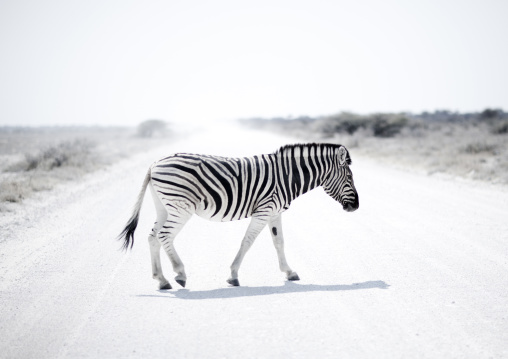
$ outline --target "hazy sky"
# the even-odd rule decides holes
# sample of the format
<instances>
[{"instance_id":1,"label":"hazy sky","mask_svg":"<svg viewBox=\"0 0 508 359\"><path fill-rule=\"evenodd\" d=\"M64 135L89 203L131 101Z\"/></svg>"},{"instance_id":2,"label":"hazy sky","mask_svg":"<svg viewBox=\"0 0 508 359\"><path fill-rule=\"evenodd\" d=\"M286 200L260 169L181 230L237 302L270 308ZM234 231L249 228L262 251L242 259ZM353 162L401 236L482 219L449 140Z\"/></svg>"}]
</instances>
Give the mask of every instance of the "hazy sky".
<instances>
[{"instance_id":1,"label":"hazy sky","mask_svg":"<svg viewBox=\"0 0 508 359\"><path fill-rule=\"evenodd\" d=\"M134 125L147 118L157 118L172 121L201 121L258 116L318 115L347 111L366 113L381 111L432 111L439 108L457 111L480 111L487 107L508 108L508 0L432 0L280 1L276 0L236 1L179 1L37 0L0 0L0 125L75 124L119 124Z\"/></svg>"}]
</instances>

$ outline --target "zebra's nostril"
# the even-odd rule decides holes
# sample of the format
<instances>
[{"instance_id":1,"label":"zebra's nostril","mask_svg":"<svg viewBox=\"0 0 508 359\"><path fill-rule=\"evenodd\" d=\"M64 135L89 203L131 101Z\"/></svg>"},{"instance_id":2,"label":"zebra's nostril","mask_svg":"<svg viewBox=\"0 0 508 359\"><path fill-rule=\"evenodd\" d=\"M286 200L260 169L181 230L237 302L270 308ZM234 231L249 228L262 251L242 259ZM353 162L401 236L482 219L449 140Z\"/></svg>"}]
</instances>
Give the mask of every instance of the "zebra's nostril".
<instances>
[{"instance_id":1,"label":"zebra's nostril","mask_svg":"<svg viewBox=\"0 0 508 359\"><path fill-rule=\"evenodd\" d=\"M355 205L351 203L346 203L343 205L343 209L348 212L352 212L356 210L357 208L358 210L358 206Z\"/></svg>"}]
</instances>

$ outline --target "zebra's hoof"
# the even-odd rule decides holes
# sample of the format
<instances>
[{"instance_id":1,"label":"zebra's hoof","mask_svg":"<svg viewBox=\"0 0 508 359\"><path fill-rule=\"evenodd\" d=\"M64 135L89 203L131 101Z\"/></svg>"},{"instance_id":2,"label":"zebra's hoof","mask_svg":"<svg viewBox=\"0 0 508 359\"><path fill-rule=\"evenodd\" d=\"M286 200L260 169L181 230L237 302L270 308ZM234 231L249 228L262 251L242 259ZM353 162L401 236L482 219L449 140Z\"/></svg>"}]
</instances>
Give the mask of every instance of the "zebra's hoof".
<instances>
[{"instance_id":1,"label":"zebra's hoof","mask_svg":"<svg viewBox=\"0 0 508 359\"><path fill-rule=\"evenodd\" d=\"M177 279L176 282L183 287L185 287L186 283L186 281L184 280Z\"/></svg>"},{"instance_id":2,"label":"zebra's hoof","mask_svg":"<svg viewBox=\"0 0 508 359\"><path fill-rule=\"evenodd\" d=\"M296 281L300 280L300 279L296 272L293 272L292 274L288 276L288 280L291 281Z\"/></svg>"},{"instance_id":3,"label":"zebra's hoof","mask_svg":"<svg viewBox=\"0 0 508 359\"><path fill-rule=\"evenodd\" d=\"M233 279L231 278L226 281L232 286L240 286L239 280L237 279Z\"/></svg>"},{"instance_id":4,"label":"zebra's hoof","mask_svg":"<svg viewBox=\"0 0 508 359\"><path fill-rule=\"evenodd\" d=\"M160 284L159 287L160 290L167 290L172 289L172 287L169 282L168 282L164 284Z\"/></svg>"}]
</instances>

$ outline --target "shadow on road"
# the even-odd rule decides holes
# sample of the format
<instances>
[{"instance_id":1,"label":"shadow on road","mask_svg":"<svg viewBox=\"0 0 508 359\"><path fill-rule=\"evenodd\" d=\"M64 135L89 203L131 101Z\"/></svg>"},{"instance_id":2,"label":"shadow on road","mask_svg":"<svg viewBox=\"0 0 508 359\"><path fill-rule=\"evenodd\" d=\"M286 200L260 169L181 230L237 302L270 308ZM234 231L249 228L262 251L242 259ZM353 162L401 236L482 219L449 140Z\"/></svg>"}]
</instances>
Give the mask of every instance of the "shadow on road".
<instances>
[{"instance_id":1,"label":"shadow on road","mask_svg":"<svg viewBox=\"0 0 508 359\"><path fill-rule=\"evenodd\" d=\"M236 287L220 288L211 290L193 291L186 289L180 289L176 291L172 291L160 290L158 295L138 295L138 297L151 297L174 298L194 300L207 299L216 299L233 298L253 296L260 296L278 294L305 292L332 291L343 291L369 289L386 289L390 286L383 281L368 281L361 283L354 283L350 285L327 285L305 284L298 284L294 282L287 282L282 286L273 287L269 286L257 287Z\"/></svg>"}]
</instances>

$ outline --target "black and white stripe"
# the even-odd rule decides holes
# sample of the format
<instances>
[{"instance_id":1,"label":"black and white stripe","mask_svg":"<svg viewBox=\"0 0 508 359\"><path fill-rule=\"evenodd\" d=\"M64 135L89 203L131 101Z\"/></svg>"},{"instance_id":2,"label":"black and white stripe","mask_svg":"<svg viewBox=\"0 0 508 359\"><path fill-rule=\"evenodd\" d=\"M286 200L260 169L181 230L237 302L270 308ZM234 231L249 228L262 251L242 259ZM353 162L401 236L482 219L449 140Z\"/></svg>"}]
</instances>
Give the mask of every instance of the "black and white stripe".
<instances>
[{"instance_id":1,"label":"black and white stripe","mask_svg":"<svg viewBox=\"0 0 508 359\"><path fill-rule=\"evenodd\" d=\"M322 186L331 197L340 202L346 212L358 209L359 203L350 168L351 160L349 153L344 146L332 144L298 144L284 146L274 153L242 158L232 158L216 156L178 153L155 162L149 169L133 215L122 234L125 248L132 246L143 195L147 185L152 192L157 211L157 221L149 238L152 251L152 265L154 277L160 280L160 288L170 288L169 284L162 274L160 264L159 247L164 247L177 273L176 281L185 286L186 277L183 266L174 249L173 242L176 235L190 217L194 214L215 221L229 221L253 217L237 256L231 267L231 278L227 281L233 285L238 285L238 270L243 257L260 231L266 224L270 225L273 239L278 253L281 270L285 272L290 280L298 279L297 274L290 269L286 262L283 250L282 230L280 226L280 214L288 208L294 199L314 188Z\"/></svg>"}]
</instances>

